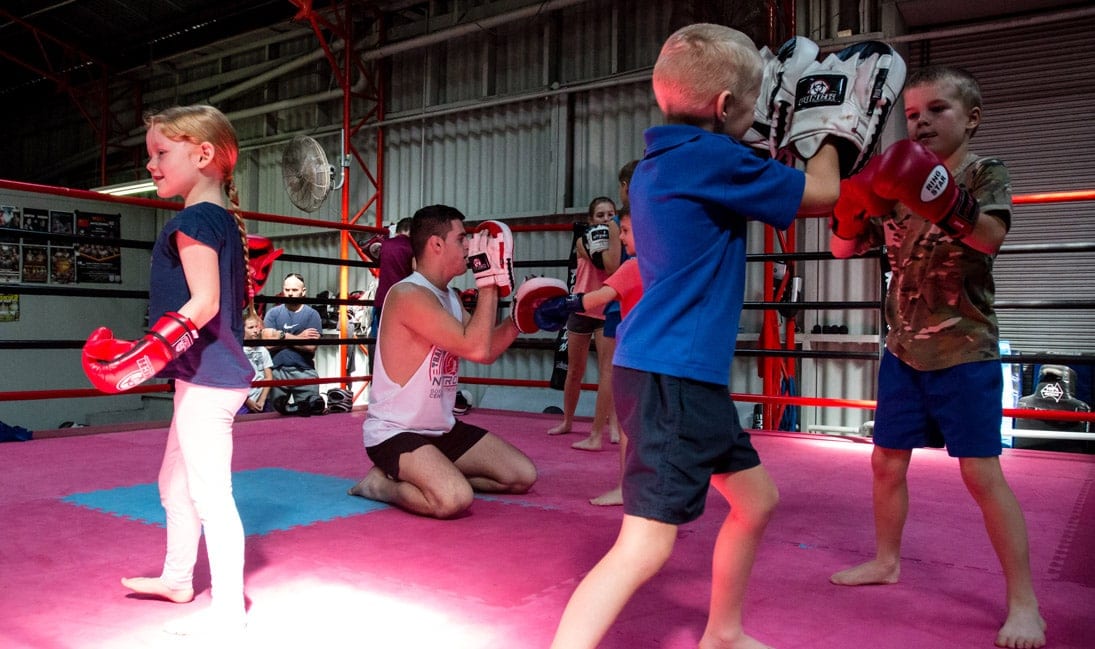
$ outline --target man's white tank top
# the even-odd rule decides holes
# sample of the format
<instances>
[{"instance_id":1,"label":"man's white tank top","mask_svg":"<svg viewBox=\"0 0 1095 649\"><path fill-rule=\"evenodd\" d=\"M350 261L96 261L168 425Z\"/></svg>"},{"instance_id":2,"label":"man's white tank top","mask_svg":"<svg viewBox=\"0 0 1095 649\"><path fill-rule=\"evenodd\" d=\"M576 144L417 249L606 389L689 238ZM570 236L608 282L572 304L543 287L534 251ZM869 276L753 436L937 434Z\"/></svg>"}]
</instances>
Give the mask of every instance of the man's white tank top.
<instances>
[{"instance_id":1,"label":"man's white tank top","mask_svg":"<svg viewBox=\"0 0 1095 649\"><path fill-rule=\"evenodd\" d=\"M363 438L365 447L375 446L402 432L413 432L430 436L439 436L450 431L456 422L453 412L458 383L459 357L433 345L418 368L405 385L400 385L389 379L384 366L381 346L377 343L373 362L373 375L366 417L363 427ZM436 295L443 307L456 318L462 321L464 313L461 301L454 290L441 291L417 271L398 283L411 283L426 288Z\"/></svg>"}]
</instances>

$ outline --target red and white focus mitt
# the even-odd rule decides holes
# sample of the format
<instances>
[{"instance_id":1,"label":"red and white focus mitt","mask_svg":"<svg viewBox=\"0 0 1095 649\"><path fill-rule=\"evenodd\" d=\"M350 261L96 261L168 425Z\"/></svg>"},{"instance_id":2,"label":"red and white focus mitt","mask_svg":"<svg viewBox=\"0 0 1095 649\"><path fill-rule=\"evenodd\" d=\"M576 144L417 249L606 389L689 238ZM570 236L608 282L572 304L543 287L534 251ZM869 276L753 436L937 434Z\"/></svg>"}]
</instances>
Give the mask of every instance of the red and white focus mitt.
<instances>
[{"instance_id":1,"label":"red and white focus mitt","mask_svg":"<svg viewBox=\"0 0 1095 649\"><path fill-rule=\"evenodd\" d=\"M554 278L536 277L525 281L517 291L514 298L511 313L514 325L520 333L534 333L540 330L536 315L537 310L545 301L567 295L568 291L565 282Z\"/></svg>"},{"instance_id":2,"label":"red and white focus mitt","mask_svg":"<svg viewBox=\"0 0 1095 649\"><path fill-rule=\"evenodd\" d=\"M110 329L101 326L92 332L83 348L82 362L85 373L96 388L106 393L118 393L131 389L152 378L170 362L190 348L198 338L198 330L190 319L178 313L168 312L158 320L146 335L136 342L115 339Z\"/></svg>"},{"instance_id":3,"label":"red and white focus mitt","mask_svg":"<svg viewBox=\"0 0 1095 649\"><path fill-rule=\"evenodd\" d=\"M259 235L247 234L248 252L248 263L251 273L255 295L260 293L269 276L273 263L284 251L280 248L276 249L268 238Z\"/></svg>"},{"instance_id":4,"label":"red and white focus mitt","mask_svg":"<svg viewBox=\"0 0 1095 649\"><path fill-rule=\"evenodd\" d=\"M513 239L509 227L500 221L488 220L479 225L472 235L468 246L467 267L475 274L476 286L480 289L491 286L498 286L499 297L506 297L511 293L514 285L512 270Z\"/></svg>"},{"instance_id":5,"label":"red and white focus mitt","mask_svg":"<svg viewBox=\"0 0 1095 649\"><path fill-rule=\"evenodd\" d=\"M815 155L827 137L834 136L840 153L841 178L847 178L863 168L876 148L887 119L904 84L906 69L904 60L890 45L876 41L867 41L853 45L827 57L806 70L798 81L795 96L794 115L780 148L789 147L798 158L808 160Z\"/></svg>"}]
</instances>

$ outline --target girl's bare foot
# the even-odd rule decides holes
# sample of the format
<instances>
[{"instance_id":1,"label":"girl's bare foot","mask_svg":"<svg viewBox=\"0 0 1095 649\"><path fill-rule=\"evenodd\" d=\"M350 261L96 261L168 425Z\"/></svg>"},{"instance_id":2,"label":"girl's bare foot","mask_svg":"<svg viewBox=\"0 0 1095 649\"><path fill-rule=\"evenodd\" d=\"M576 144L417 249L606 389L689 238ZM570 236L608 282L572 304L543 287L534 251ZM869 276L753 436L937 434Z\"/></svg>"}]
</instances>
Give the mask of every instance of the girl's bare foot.
<instances>
[{"instance_id":1,"label":"girl's bare foot","mask_svg":"<svg viewBox=\"0 0 1095 649\"><path fill-rule=\"evenodd\" d=\"M699 644L699 649L773 649L772 647L757 640L743 633L740 632L732 637L726 638L710 637L705 633Z\"/></svg>"},{"instance_id":2,"label":"girl's bare foot","mask_svg":"<svg viewBox=\"0 0 1095 649\"><path fill-rule=\"evenodd\" d=\"M587 451L602 451L602 440L600 434L592 434L584 440L571 444L572 448Z\"/></svg>"},{"instance_id":3,"label":"girl's bare foot","mask_svg":"<svg viewBox=\"0 0 1095 649\"><path fill-rule=\"evenodd\" d=\"M900 564L880 561L876 559L869 561L833 574L829 579L833 584L850 586L869 585L883 585L894 584L898 582L900 573Z\"/></svg>"},{"instance_id":4,"label":"girl's bare foot","mask_svg":"<svg viewBox=\"0 0 1095 649\"><path fill-rule=\"evenodd\" d=\"M1035 649L1046 646L1045 634L1046 624L1036 608L1032 609L1017 609L1009 611L1008 618L1000 629L995 641L996 646L1014 649Z\"/></svg>"},{"instance_id":5,"label":"girl's bare foot","mask_svg":"<svg viewBox=\"0 0 1095 649\"><path fill-rule=\"evenodd\" d=\"M588 501L593 505L600 506L615 506L622 505L622 491L620 487L617 487Z\"/></svg>"},{"instance_id":6,"label":"girl's bare foot","mask_svg":"<svg viewBox=\"0 0 1095 649\"><path fill-rule=\"evenodd\" d=\"M565 421L548 430L547 435L556 435L567 434L571 432L571 426L569 422Z\"/></svg>"},{"instance_id":7,"label":"girl's bare foot","mask_svg":"<svg viewBox=\"0 0 1095 649\"><path fill-rule=\"evenodd\" d=\"M175 589L169 587L158 577L151 578L140 577L136 578L121 578L121 584L135 593L164 599L176 603L188 603L194 599L194 590L190 588Z\"/></svg>"}]
</instances>

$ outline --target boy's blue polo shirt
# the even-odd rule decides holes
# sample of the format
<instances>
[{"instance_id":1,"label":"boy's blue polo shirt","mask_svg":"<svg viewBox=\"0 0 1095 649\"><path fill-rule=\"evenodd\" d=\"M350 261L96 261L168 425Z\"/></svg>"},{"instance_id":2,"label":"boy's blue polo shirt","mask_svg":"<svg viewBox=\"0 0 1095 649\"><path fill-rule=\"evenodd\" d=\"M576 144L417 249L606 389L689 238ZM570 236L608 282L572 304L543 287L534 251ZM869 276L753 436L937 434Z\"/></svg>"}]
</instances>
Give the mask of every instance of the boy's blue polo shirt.
<instances>
[{"instance_id":1,"label":"boy's blue polo shirt","mask_svg":"<svg viewBox=\"0 0 1095 649\"><path fill-rule=\"evenodd\" d=\"M799 209L805 185L805 173L775 161L762 159L735 139L685 124L652 127L645 132L646 155L636 168L629 190L632 222L644 288L644 296L620 326L614 364L635 369L727 385L744 296L746 257L746 221L755 219L783 230L790 225Z\"/></svg>"}]
</instances>

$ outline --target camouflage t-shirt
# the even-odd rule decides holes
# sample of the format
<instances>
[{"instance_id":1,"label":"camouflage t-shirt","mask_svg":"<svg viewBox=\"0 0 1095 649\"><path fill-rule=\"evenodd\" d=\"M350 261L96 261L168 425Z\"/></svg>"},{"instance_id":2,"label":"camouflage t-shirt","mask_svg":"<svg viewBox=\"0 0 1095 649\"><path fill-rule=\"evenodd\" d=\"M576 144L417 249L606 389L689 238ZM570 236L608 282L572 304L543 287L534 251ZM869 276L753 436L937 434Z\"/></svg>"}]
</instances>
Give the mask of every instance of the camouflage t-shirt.
<instances>
[{"instance_id":1,"label":"camouflage t-shirt","mask_svg":"<svg viewBox=\"0 0 1095 649\"><path fill-rule=\"evenodd\" d=\"M867 240L861 242L863 251L884 244L892 274L886 301L886 316L889 327L886 342L888 350L909 366L922 371L939 370L968 362L999 359L998 324L994 309L993 256L975 250L953 239L929 221L914 213L901 202L889 215L871 221ZM954 174L957 182L965 186L978 201L982 212L997 217L1010 229L1011 219L1011 193L1009 173L1001 160L969 154Z\"/></svg>"}]
</instances>

